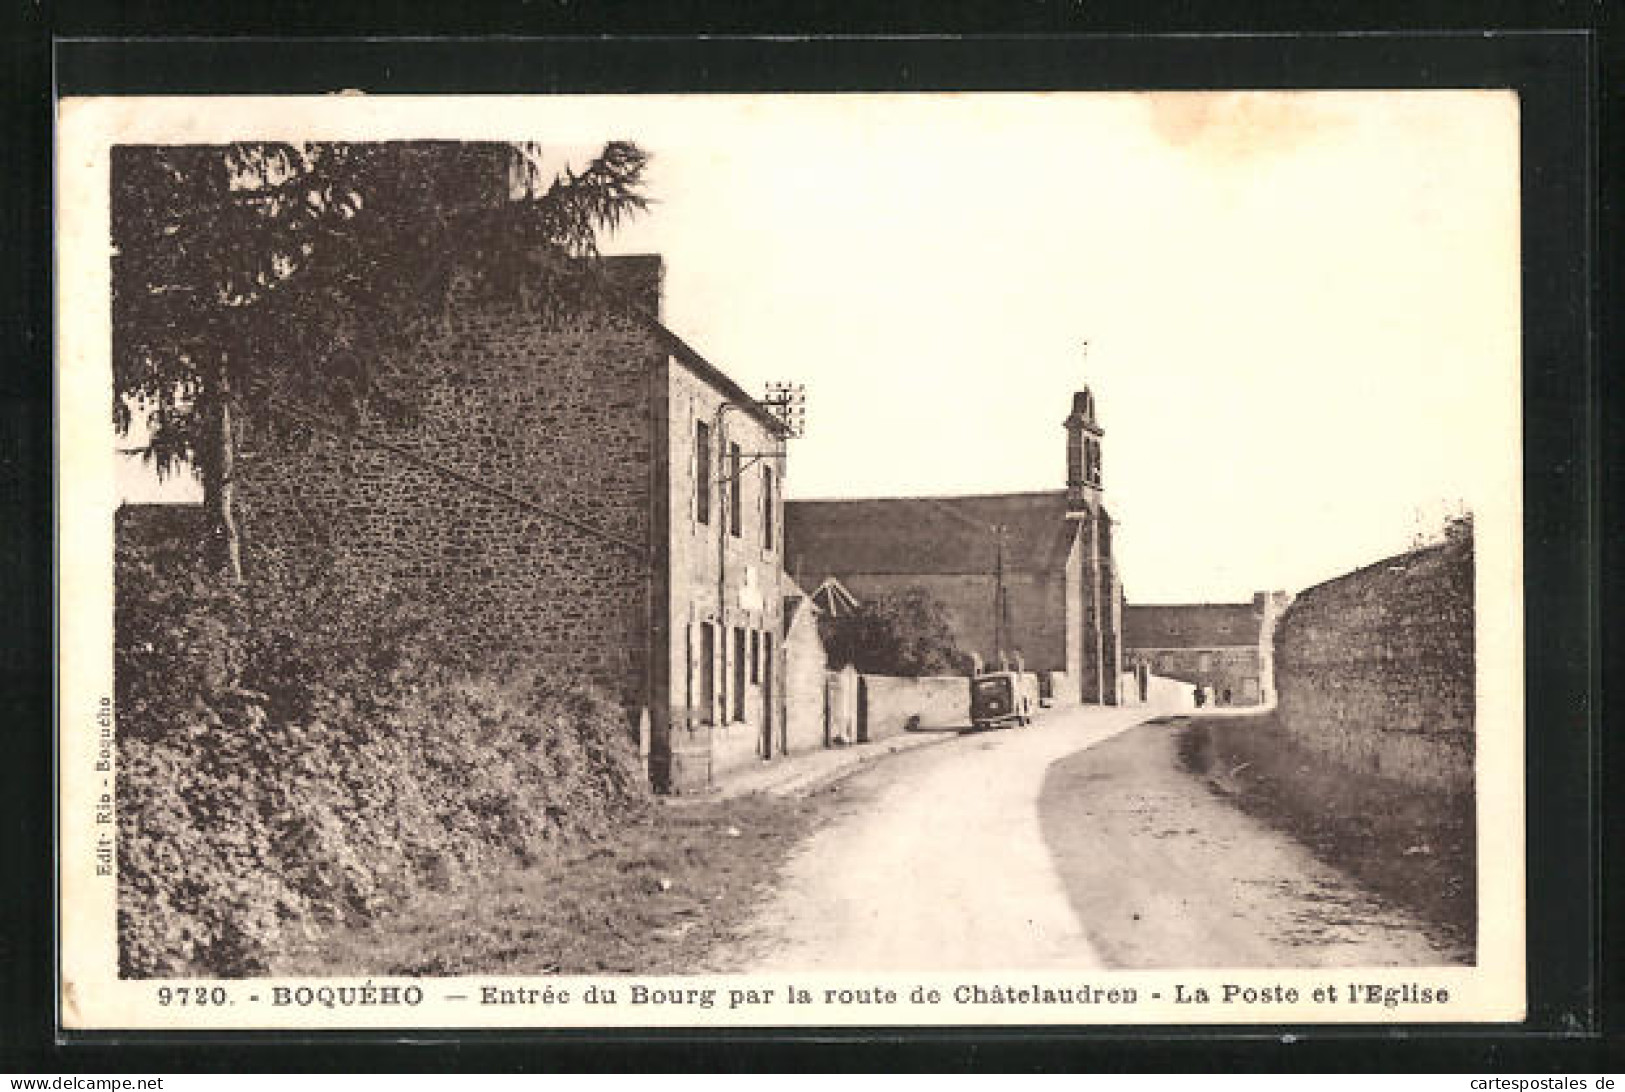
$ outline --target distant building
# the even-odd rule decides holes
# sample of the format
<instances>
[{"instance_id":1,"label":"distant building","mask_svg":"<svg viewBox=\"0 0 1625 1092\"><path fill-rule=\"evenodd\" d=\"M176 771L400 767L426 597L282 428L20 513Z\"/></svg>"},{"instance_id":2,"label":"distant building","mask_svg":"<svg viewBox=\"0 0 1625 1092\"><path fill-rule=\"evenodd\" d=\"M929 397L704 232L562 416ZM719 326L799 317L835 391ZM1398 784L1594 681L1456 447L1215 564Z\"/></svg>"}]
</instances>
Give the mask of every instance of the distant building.
<instances>
[{"instance_id":1,"label":"distant building","mask_svg":"<svg viewBox=\"0 0 1625 1092\"><path fill-rule=\"evenodd\" d=\"M1126 605L1124 609L1124 642L1129 663L1147 665L1153 674L1207 687L1218 698L1228 691L1231 703L1250 705L1274 701L1273 626L1290 599L1284 592L1258 592L1251 603L1230 604Z\"/></svg>"},{"instance_id":2,"label":"distant building","mask_svg":"<svg viewBox=\"0 0 1625 1092\"><path fill-rule=\"evenodd\" d=\"M1057 699L1115 705L1120 699L1121 645L1121 588L1112 554L1112 521L1102 501L1101 436L1091 392L1078 391L1066 420L1067 488L1038 492L959 496L793 501L786 505L787 564L834 614L851 607L841 597L861 601L914 588L925 590L943 605L959 646L992 666L1019 653L1027 669L1057 675Z\"/></svg>"},{"instance_id":3,"label":"distant building","mask_svg":"<svg viewBox=\"0 0 1625 1092\"><path fill-rule=\"evenodd\" d=\"M827 576L810 597L813 602L822 613L831 617L839 617L850 614L859 604L857 599L837 578Z\"/></svg>"}]
</instances>

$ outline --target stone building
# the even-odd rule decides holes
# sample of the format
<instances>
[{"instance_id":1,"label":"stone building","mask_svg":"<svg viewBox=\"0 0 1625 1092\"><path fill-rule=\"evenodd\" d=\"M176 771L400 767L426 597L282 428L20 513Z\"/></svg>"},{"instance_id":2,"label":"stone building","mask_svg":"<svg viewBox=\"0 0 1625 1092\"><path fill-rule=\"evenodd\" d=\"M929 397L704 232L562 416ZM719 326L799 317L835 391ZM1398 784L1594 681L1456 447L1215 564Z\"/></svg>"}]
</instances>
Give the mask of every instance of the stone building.
<instances>
[{"instance_id":1,"label":"stone building","mask_svg":"<svg viewBox=\"0 0 1625 1092\"><path fill-rule=\"evenodd\" d=\"M403 593L430 610L447 637L474 655L540 669L560 679L590 681L618 697L628 712L628 731L645 722L651 777L657 787L685 791L704 786L730 766L783 753L785 739L782 498L786 433L778 418L660 323L662 261L644 256L605 261L615 290L564 315L530 304L522 277L506 291L456 294L437 327L384 369L390 382L409 392L417 418L404 424L372 418L338 429L306 416L274 414L245 424L238 461L239 505L246 570L276 562L317 566Z\"/></svg>"},{"instance_id":2,"label":"stone building","mask_svg":"<svg viewBox=\"0 0 1625 1092\"><path fill-rule=\"evenodd\" d=\"M1124 608L1124 639L1128 661L1133 665L1146 664L1151 673L1208 688L1220 701L1227 692L1232 704L1252 705L1274 701L1273 636L1275 623L1290 599L1285 592L1257 592L1251 603L1227 604L1221 603L1152 605L1130 604Z\"/></svg>"},{"instance_id":3,"label":"stone building","mask_svg":"<svg viewBox=\"0 0 1625 1092\"><path fill-rule=\"evenodd\" d=\"M989 495L793 501L786 506L788 565L809 587L840 588L858 601L918 587L942 603L959 646L992 666L1019 653L1026 668L1054 678L1057 700L1115 705L1120 699L1121 647L1121 586L1111 544L1112 521L1103 504L1101 437L1092 394L1086 389L1076 394L1066 421L1066 489Z\"/></svg>"}]
</instances>

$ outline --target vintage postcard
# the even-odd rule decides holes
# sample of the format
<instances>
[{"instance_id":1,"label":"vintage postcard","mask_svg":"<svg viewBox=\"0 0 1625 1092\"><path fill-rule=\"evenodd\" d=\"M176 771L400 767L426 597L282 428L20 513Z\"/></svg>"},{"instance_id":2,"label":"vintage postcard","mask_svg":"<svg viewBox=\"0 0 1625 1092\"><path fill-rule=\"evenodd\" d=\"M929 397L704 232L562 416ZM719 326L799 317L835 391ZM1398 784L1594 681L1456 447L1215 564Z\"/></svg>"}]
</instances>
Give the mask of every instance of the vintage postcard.
<instances>
[{"instance_id":1,"label":"vintage postcard","mask_svg":"<svg viewBox=\"0 0 1625 1092\"><path fill-rule=\"evenodd\" d=\"M1511 91L1273 92L63 99L56 174L61 1026L68 1030L1395 1023L1520 1021L1525 1013L1519 100Z\"/></svg>"}]
</instances>

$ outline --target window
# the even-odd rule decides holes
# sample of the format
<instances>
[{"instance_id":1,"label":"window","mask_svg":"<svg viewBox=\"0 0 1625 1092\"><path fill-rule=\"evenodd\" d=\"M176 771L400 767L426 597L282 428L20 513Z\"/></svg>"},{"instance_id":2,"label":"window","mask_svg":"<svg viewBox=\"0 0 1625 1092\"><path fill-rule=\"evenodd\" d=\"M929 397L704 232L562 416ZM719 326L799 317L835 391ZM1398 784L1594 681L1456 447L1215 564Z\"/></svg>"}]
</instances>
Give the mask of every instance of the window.
<instances>
[{"instance_id":1,"label":"window","mask_svg":"<svg viewBox=\"0 0 1625 1092\"><path fill-rule=\"evenodd\" d=\"M741 534L741 517L743 486L741 475L741 451L738 443L730 442L728 446L728 456L729 466L728 473L729 489L732 495L732 502L729 506L729 522L731 535L738 538Z\"/></svg>"},{"instance_id":2,"label":"window","mask_svg":"<svg viewBox=\"0 0 1625 1092\"><path fill-rule=\"evenodd\" d=\"M750 636L750 676L752 684L760 684L761 679L760 664L760 631L752 630Z\"/></svg>"},{"instance_id":3,"label":"window","mask_svg":"<svg viewBox=\"0 0 1625 1092\"><path fill-rule=\"evenodd\" d=\"M734 627L733 698L733 720L743 722L745 718L745 704L746 640L744 627Z\"/></svg>"},{"instance_id":4,"label":"window","mask_svg":"<svg viewBox=\"0 0 1625 1092\"><path fill-rule=\"evenodd\" d=\"M700 707L703 723L710 724L715 722L715 631L709 623L700 624L701 644L698 667L700 675Z\"/></svg>"},{"instance_id":5,"label":"window","mask_svg":"<svg viewBox=\"0 0 1625 1092\"><path fill-rule=\"evenodd\" d=\"M695 475L696 499L695 518L699 524L709 524L711 503L711 488L710 427L705 421L697 421L695 432Z\"/></svg>"},{"instance_id":6,"label":"window","mask_svg":"<svg viewBox=\"0 0 1625 1092\"><path fill-rule=\"evenodd\" d=\"M774 546L774 488L772 467L764 465L762 482L763 518L763 548L770 552Z\"/></svg>"}]
</instances>

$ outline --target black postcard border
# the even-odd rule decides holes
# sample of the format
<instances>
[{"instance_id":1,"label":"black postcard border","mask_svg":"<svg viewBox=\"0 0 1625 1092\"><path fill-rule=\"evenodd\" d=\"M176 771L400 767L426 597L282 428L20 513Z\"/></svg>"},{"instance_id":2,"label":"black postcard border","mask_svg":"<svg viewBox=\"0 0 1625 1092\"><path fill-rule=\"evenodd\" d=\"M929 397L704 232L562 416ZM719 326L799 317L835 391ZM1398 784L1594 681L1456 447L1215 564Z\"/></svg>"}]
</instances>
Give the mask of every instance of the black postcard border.
<instances>
[{"instance_id":1,"label":"black postcard border","mask_svg":"<svg viewBox=\"0 0 1625 1092\"><path fill-rule=\"evenodd\" d=\"M1598 995L1607 974L1600 897L1601 621L1601 568L1601 434L1609 409L1597 355L1600 191L1596 188L1598 36L1578 30L1166 36L1033 33L1010 36L758 37L631 36L534 39L159 39L64 37L182 30L181 20L146 28L83 4L77 18L58 18L43 104L30 84L7 126L14 146L41 148L12 181L23 260L13 294L21 319L2 328L10 345L0 420L20 457L9 462L28 533L7 538L17 614L4 714L18 745L7 774L4 865L13 890L53 891L49 616L51 597L50 477L49 116L38 116L54 94L293 94L359 88L376 94L1339 87L1516 87L1523 113L1526 666L1528 721L1529 1020L1519 1026L841 1029L547 1032L222 1033L56 1034L54 901L9 899L0 945L1 1052L7 1068L172 1070L247 1069L1052 1069L1367 1068L1397 1061L1407 1068L1468 1069L1589 1057L1598 1069L1618 1004ZM18 86L40 74L42 58L19 41ZM656 31L662 16L633 5Z\"/></svg>"}]
</instances>

